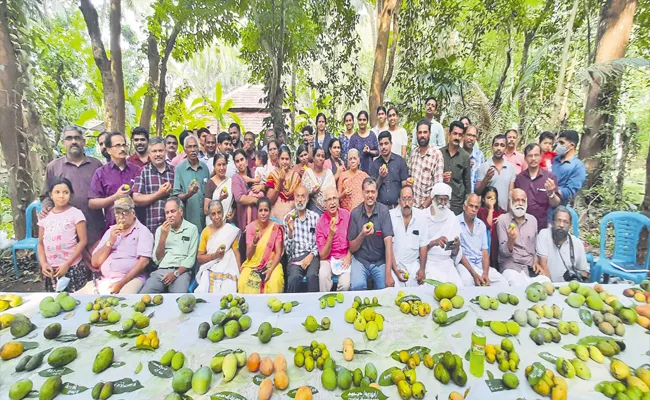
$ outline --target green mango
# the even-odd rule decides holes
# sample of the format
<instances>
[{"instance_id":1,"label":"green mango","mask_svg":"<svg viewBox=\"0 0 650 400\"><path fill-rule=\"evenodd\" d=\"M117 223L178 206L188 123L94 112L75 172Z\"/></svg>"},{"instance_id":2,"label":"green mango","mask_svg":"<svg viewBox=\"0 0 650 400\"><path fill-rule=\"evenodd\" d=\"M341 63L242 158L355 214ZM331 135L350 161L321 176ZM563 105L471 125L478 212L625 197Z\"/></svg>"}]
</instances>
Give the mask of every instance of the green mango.
<instances>
[{"instance_id":1,"label":"green mango","mask_svg":"<svg viewBox=\"0 0 650 400\"><path fill-rule=\"evenodd\" d=\"M77 356L77 349L73 347L69 347L61 347L54 350L49 354L48 359L48 363L51 367L55 368L59 368L64 366L75 360Z\"/></svg>"},{"instance_id":2,"label":"green mango","mask_svg":"<svg viewBox=\"0 0 650 400\"><path fill-rule=\"evenodd\" d=\"M27 379L23 379L14 383L11 387L9 391L9 396L10 400L18 400L22 399L27 396L27 394L33 389L33 384L31 380Z\"/></svg>"},{"instance_id":3,"label":"green mango","mask_svg":"<svg viewBox=\"0 0 650 400\"><path fill-rule=\"evenodd\" d=\"M377 378L377 370L373 363L367 363L365 366L365 376L369 378L372 382L376 382Z\"/></svg>"},{"instance_id":4,"label":"green mango","mask_svg":"<svg viewBox=\"0 0 650 400\"><path fill-rule=\"evenodd\" d=\"M114 350L110 347L105 347L99 351L94 361L93 365L93 369L92 369L94 373L99 373L103 371L109 367L112 363L114 358Z\"/></svg>"},{"instance_id":5,"label":"green mango","mask_svg":"<svg viewBox=\"0 0 650 400\"><path fill-rule=\"evenodd\" d=\"M41 306L41 315L46 318L50 318L59 315L62 310L62 308L60 304L56 302L50 302Z\"/></svg>"},{"instance_id":6,"label":"green mango","mask_svg":"<svg viewBox=\"0 0 650 400\"><path fill-rule=\"evenodd\" d=\"M112 396L114 389L114 383L112 382L105 382L100 392L99 399L100 400L105 400Z\"/></svg>"},{"instance_id":7,"label":"green mango","mask_svg":"<svg viewBox=\"0 0 650 400\"><path fill-rule=\"evenodd\" d=\"M209 390L212 378L212 372L210 368L206 366L203 366L194 373L192 377L191 386L193 391L200 395L205 394Z\"/></svg>"},{"instance_id":8,"label":"green mango","mask_svg":"<svg viewBox=\"0 0 650 400\"><path fill-rule=\"evenodd\" d=\"M50 400L56 397L61 391L63 385L61 377L57 376L55 377L51 377L46 380L41 387L39 391L39 400Z\"/></svg>"},{"instance_id":9,"label":"green mango","mask_svg":"<svg viewBox=\"0 0 650 400\"><path fill-rule=\"evenodd\" d=\"M61 331L61 324L59 323L53 323L46 327L43 333L44 337L49 340L54 339L59 336L59 335Z\"/></svg>"}]
</instances>

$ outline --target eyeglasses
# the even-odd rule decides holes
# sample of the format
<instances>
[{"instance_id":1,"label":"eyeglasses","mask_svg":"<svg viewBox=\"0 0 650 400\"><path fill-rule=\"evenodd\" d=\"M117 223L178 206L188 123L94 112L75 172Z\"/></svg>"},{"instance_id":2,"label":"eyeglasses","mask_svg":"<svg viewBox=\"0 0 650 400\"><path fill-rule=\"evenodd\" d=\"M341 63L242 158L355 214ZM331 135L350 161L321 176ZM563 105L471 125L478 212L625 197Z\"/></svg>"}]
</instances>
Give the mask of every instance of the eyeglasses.
<instances>
[{"instance_id":1,"label":"eyeglasses","mask_svg":"<svg viewBox=\"0 0 650 400\"><path fill-rule=\"evenodd\" d=\"M125 148L127 147L126 144L116 144L109 147L113 148Z\"/></svg>"},{"instance_id":2,"label":"eyeglasses","mask_svg":"<svg viewBox=\"0 0 650 400\"><path fill-rule=\"evenodd\" d=\"M117 210L115 211L116 217L119 216L126 217L133 213L133 210L129 210L117 211Z\"/></svg>"},{"instance_id":3,"label":"eyeglasses","mask_svg":"<svg viewBox=\"0 0 650 400\"><path fill-rule=\"evenodd\" d=\"M405 198L399 198L405 203L413 203L414 199L412 197L409 197Z\"/></svg>"}]
</instances>

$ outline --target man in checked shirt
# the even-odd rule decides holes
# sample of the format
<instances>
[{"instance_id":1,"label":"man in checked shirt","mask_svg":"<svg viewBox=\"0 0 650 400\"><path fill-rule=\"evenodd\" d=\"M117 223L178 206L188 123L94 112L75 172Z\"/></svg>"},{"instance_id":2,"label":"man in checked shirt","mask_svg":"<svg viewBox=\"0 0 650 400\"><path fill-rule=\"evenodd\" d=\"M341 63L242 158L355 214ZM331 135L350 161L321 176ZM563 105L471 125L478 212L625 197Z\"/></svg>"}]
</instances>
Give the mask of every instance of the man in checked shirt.
<instances>
[{"instance_id":1,"label":"man in checked shirt","mask_svg":"<svg viewBox=\"0 0 650 400\"><path fill-rule=\"evenodd\" d=\"M286 291L290 293L299 293L302 279L306 274L307 282L307 288L309 292L319 292L319 282L318 278L319 264L318 249L316 243L316 227L319 216L316 212L306 209L309 198L309 193L306 187L300 186L294 190L295 208L284 217L285 238L285 250L289 261L287 270L288 276Z\"/></svg>"},{"instance_id":2,"label":"man in checked shirt","mask_svg":"<svg viewBox=\"0 0 650 400\"><path fill-rule=\"evenodd\" d=\"M409 183L413 186L414 198L414 206L421 209L429 208L432 201L431 192L434 184L443 181L444 159L442 154L438 148L430 144L431 131L430 130L431 126L429 120L419 120L416 126L417 137L417 146L412 152L409 164L411 170Z\"/></svg>"}]
</instances>

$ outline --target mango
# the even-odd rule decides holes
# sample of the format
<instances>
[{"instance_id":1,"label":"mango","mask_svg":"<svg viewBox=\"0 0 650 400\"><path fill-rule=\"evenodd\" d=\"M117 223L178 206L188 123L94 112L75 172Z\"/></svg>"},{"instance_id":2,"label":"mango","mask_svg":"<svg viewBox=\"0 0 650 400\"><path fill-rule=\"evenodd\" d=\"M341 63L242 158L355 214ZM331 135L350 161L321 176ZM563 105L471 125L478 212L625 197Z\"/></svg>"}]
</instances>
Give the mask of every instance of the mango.
<instances>
[{"instance_id":1,"label":"mango","mask_svg":"<svg viewBox=\"0 0 650 400\"><path fill-rule=\"evenodd\" d=\"M434 377L443 384L445 385L449 383L450 377L449 373L448 372L445 368L442 363L438 363L434 368Z\"/></svg>"},{"instance_id":2,"label":"mango","mask_svg":"<svg viewBox=\"0 0 650 400\"><path fill-rule=\"evenodd\" d=\"M510 389L515 389L517 388L519 384L519 380L517 376L513 373L509 372L506 372L503 376L502 380L503 380L505 386L509 388Z\"/></svg>"},{"instance_id":3,"label":"mango","mask_svg":"<svg viewBox=\"0 0 650 400\"><path fill-rule=\"evenodd\" d=\"M224 333L226 337L230 338L234 338L238 336L240 332L240 328L239 323L235 320L229 320L224 326Z\"/></svg>"},{"instance_id":4,"label":"mango","mask_svg":"<svg viewBox=\"0 0 650 400\"><path fill-rule=\"evenodd\" d=\"M46 354L45 352L41 352L39 353L38 353L32 357L30 359L25 366L25 371L32 371L41 366L44 358Z\"/></svg>"},{"instance_id":5,"label":"mango","mask_svg":"<svg viewBox=\"0 0 650 400\"><path fill-rule=\"evenodd\" d=\"M588 366L585 362L581 360L576 358L576 359L571 360L571 362L575 370L576 375L580 378L585 380L589 380L591 377L591 372Z\"/></svg>"},{"instance_id":6,"label":"mango","mask_svg":"<svg viewBox=\"0 0 650 400\"><path fill-rule=\"evenodd\" d=\"M41 387L39 391L39 400L50 400L56 397L61 391L63 385L61 377L57 376L55 377L51 377L46 380Z\"/></svg>"},{"instance_id":7,"label":"mango","mask_svg":"<svg viewBox=\"0 0 650 400\"><path fill-rule=\"evenodd\" d=\"M30 320L26 318L15 318L11 325L10 332L14 338L20 338L25 336L35 329L36 327L32 324Z\"/></svg>"},{"instance_id":8,"label":"mango","mask_svg":"<svg viewBox=\"0 0 650 400\"><path fill-rule=\"evenodd\" d=\"M48 363L51 367L55 368L59 368L64 366L75 360L77 356L77 349L73 347L64 346L56 349L49 353L48 359Z\"/></svg>"},{"instance_id":9,"label":"mango","mask_svg":"<svg viewBox=\"0 0 650 400\"><path fill-rule=\"evenodd\" d=\"M365 376L369 378L371 382L376 382L377 380L377 374L378 376L377 370L373 363L367 363L365 366Z\"/></svg>"},{"instance_id":10,"label":"mango","mask_svg":"<svg viewBox=\"0 0 650 400\"><path fill-rule=\"evenodd\" d=\"M584 304L586 300L585 297L577 293L571 293L567 298L566 300L565 300L567 304L574 308L579 308Z\"/></svg>"},{"instance_id":11,"label":"mango","mask_svg":"<svg viewBox=\"0 0 650 400\"><path fill-rule=\"evenodd\" d=\"M626 381L627 383L627 387L629 388L634 387L639 389L643 393L649 393L650 389L646 383L641 379L635 376L631 375L629 376L628 376Z\"/></svg>"},{"instance_id":12,"label":"mango","mask_svg":"<svg viewBox=\"0 0 650 400\"><path fill-rule=\"evenodd\" d=\"M510 320L506 322L506 327L509 335L517 336L519 334L520 330L520 326L517 322Z\"/></svg>"},{"instance_id":13,"label":"mango","mask_svg":"<svg viewBox=\"0 0 650 400\"><path fill-rule=\"evenodd\" d=\"M27 394L31 391L33 387L33 382L29 379L23 379L14 383L11 387L9 391L9 396L10 400L18 400L22 399L27 396Z\"/></svg>"},{"instance_id":14,"label":"mango","mask_svg":"<svg viewBox=\"0 0 650 400\"><path fill-rule=\"evenodd\" d=\"M103 347L98 353L94 361L92 369L94 373L99 373L103 371L109 367L112 363L114 359L114 350L110 347Z\"/></svg>"},{"instance_id":15,"label":"mango","mask_svg":"<svg viewBox=\"0 0 650 400\"><path fill-rule=\"evenodd\" d=\"M303 386L297 389L299 390L297 391L295 396L295 400L312 400L313 396L312 392L310 388L306 386Z\"/></svg>"},{"instance_id":16,"label":"mango","mask_svg":"<svg viewBox=\"0 0 650 400\"><path fill-rule=\"evenodd\" d=\"M496 334L500 336L505 336L507 333L507 327L505 323L500 321L491 321L490 324L490 329Z\"/></svg>"},{"instance_id":17,"label":"mango","mask_svg":"<svg viewBox=\"0 0 650 400\"><path fill-rule=\"evenodd\" d=\"M631 372L629 366L623 362L619 360L613 360L610 365L610 372L614 378L621 381L626 379L630 376Z\"/></svg>"},{"instance_id":18,"label":"mango","mask_svg":"<svg viewBox=\"0 0 650 400\"><path fill-rule=\"evenodd\" d=\"M618 314L623 323L629 325L633 324L637 321L638 317L638 315L634 309L630 308L622 308Z\"/></svg>"},{"instance_id":19,"label":"mango","mask_svg":"<svg viewBox=\"0 0 650 400\"><path fill-rule=\"evenodd\" d=\"M648 368L638 368L635 375L640 379L648 386L650 387L650 369Z\"/></svg>"},{"instance_id":20,"label":"mango","mask_svg":"<svg viewBox=\"0 0 650 400\"><path fill-rule=\"evenodd\" d=\"M615 332L614 328L610 323L606 322L603 322L598 325L599 330L603 333L607 335L613 335Z\"/></svg>"},{"instance_id":21,"label":"mango","mask_svg":"<svg viewBox=\"0 0 650 400\"><path fill-rule=\"evenodd\" d=\"M586 300L587 307L591 309L596 311L600 311L603 309L604 303L602 299L597 295L595 296L594 295L587 297Z\"/></svg>"},{"instance_id":22,"label":"mango","mask_svg":"<svg viewBox=\"0 0 650 400\"><path fill-rule=\"evenodd\" d=\"M405 400L410 398L411 396L412 398L412 390L410 385L405 381L400 381L397 386L398 392L400 397Z\"/></svg>"},{"instance_id":23,"label":"mango","mask_svg":"<svg viewBox=\"0 0 650 400\"><path fill-rule=\"evenodd\" d=\"M269 400L271 397L273 393L273 381L269 378L265 378L261 383L258 392L258 399L261 400Z\"/></svg>"},{"instance_id":24,"label":"mango","mask_svg":"<svg viewBox=\"0 0 650 400\"><path fill-rule=\"evenodd\" d=\"M263 343L267 343L271 340L272 336L273 329L270 323L266 322L263 322L259 327L258 329L257 336L259 340Z\"/></svg>"},{"instance_id":25,"label":"mango","mask_svg":"<svg viewBox=\"0 0 650 400\"><path fill-rule=\"evenodd\" d=\"M325 368L321 376L321 383L324 389L331 391L335 390L337 387L337 374L333 369Z\"/></svg>"},{"instance_id":26,"label":"mango","mask_svg":"<svg viewBox=\"0 0 650 400\"><path fill-rule=\"evenodd\" d=\"M175 350L171 349L164 354L160 360L160 363L164 366L170 366L173 358L176 353Z\"/></svg>"},{"instance_id":27,"label":"mango","mask_svg":"<svg viewBox=\"0 0 650 400\"><path fill-rule=\"evenodd\" d=\"M528 320L525 312L521 310L517 309L513 314L513 320L515 321L522 327L526 326Z\"/></svg>"},{"instance_id":28,"label":"mango","mask_svg":"<svg viewBox=\"0 0 650 400\"><path fill-rule=\"evenodd\" d=\"M604 357L600 350L595 346L591 345L589 346L588 347L589 353L589 357L594 361L602 364L604 361Z\"/></svg>"},{"instance_id":29,"label":"mango","mask_svg":"<svg viewBox=\"0 0 650 400\"><path fill-rule=\"evenodd\" d=\"M196 304L196 299L194 295L190 294L185 294L180 297L179 297L177 301L179 310L184 313L188 313L192 312Z\"/></svg>"},{"instance_id":30,"label":"mango","mask_svg":"<svg viewBox=\"0 0 650 400\"><path fill-rule=\"evenodd\" d=\"M221 355L217 356L214 356L211 360L210 367L213 372L216 373L222 372L222 367L225 356Z\"/></svg>"},{"instance_id":31,"label":"mango","mask_svg":"<svg viewBox=\"0 0 650 400\"><path fill-rule=\"evenodd\" d=\"M235 377L237 370L237 366L238 364L236 356L231 353L226 355L223 361L222 367L223 377L225 382L229 382Z\"/></svg>"},{"instance_id":32,"label":"mango","mask_svg":"<svg viewBox=\"0 0 650 400\"><path fill-rule=\"evenodd\" d=\"M240 368L246 365L246 361L247 357L246 352L240 349L233 351L233 353L237 360L237 367ZM286 359L284 359L284 356L278 355L275 360L274 365L274 366L277 372L278 369L278 365L282 365L280 364L283 360L284 369L286 372ZM276 362L278 363L276 366Z\"/></svg>"},{"instance_id":33,"label":"mango","mask_svg":"<svg viewBox=\"0 0 650 400\"><path fill-rule=\"evenodd\" d=\"M59 323L54 323L47 326L44 331L43 334L46 339L50 340L55 338L58 337L61 331L61 324Z\"/></svg>"},{"instance_id":34,"label":"mango","mask_svg":"<svg viewBox=\"0 0 650 400\"><path fill-rule=\"evenodd\" d=\"M461 365L457 366L455 370L451 373L451 379L454 383L460 387L464 387L467 382L467 376Z\"/></svg>"},{"instance_id":35,"label":"mango","mask_svg":"<svg viewBox=\"0 0 650 400\"><path fill-rule=\"evenodd\" d=\"M65 296L60 302L59 300L59 304L63 310L67 312L71 311L75 309L77 305L76 301L73 297L69 296Z\"/></svg>"},{"instance_id":36,"label":"mango","mask_svg":"<svg viewBox=\"0 0 650 400\"><path fill-rule=\"evenodd\" d=\"M172 381L172 389L177 393L183 394L188 391L192 387L193 375L193 371L189 368L182 368L174 373Z\"/></svg>"},{"instance_id":37,"label":"mango","mask_svg":"<svg viewBox=\"0 0 650 400\"><path fill-rule=\"evenodd\" d=\"M99 397L100 400L105 400L112 396L114 389L114 383L112 382L105 382L102 387Z\"/></svg>"},{"instance_id":38,"label":"mango","mask_svg":"<svg viewBox=\"0 0 650 400\"><path fill-rule=\"evenodd\" d=\"M568 296L572 291L570 286L568 285L563 285L565 286L561 286L559 289L560 294L565 295L563 296Z\"/></svg>"},{"instance_id":39,"label":"mango","mask_svg":"<svg viewBox=\"0 0 650 400\"><path fill-rule=\"evenodd\" d=\"M252 323L252 318L248 315L244 315L238 319L239 326L241 331L245 331L249 329Z\"/></svg>"},{"instance_id":40,"label":"mango","mask_svg":"<svg viewBox=\"0 0 650 400\"><path fill-rule=\"evenodd\" d=\"M194 373L192 377L191 386L193 391L200 395L205 394L209 390L212 378L212 372L210 368L206 366L203 366Z\"/></svg>"},{"instance_id":41,"label":"mango","mask_svg":"<svg viewBox=\"0 0 650 400\"><path fill-rule=\"evenodd\" d=\"M343 390L347 390L351 387L352 383L352 375L349 370L345 368L341 368L338 373L337 376L337 383L339 388Z\"/></svg>"},{"instance_id":42,"label":"mango","mask_svg":"<svg viewBox=\"0 0 650 400\"><path fill-rule=\"evenodd\" d=\"M44 304L40 307L40 309L41 315L46 318L50 318L59 315L62 309L61 305L59 303L55 302L49 302Z\"/></svg>"},{"instance_id":43,"label":"mango","mask_svg":"<svg viewBox=\"0 0 650 400\"><path fill-rule=\"evenodd\" d=\"M209 340L214 343L218 342L222 340L224 336L224 327L222 326L213 326L208 330L207 335L208 340Z\"/></svg>"},{"instance_id":44,"label":"mango","mask_svg":"<svg viewBox=\"0 0 650 400\"><path fill-rule=\"evenodd\" d=\"M182 352L178 352L173 355L170 365L172 369L172 370L176 371L180 370L183 366L184 365L185 357L183 353Z\"/></svg>"},{"instance_id":45,"label":"mango","mask_svg":"<svg viewBox=\"0 0 650 400\"><path fill-rule=\"evenodd\" d=\"M453 298L457 293L457 286L453 283L447 282L439 285L435 287L434 292L434 297L439 301L444 298L449 299Z\"/></svg>"},{"instance_id":46,"label":"mango","mask_svg":"<svg viewBox=\"0 0 650 400\"><path fill-rule=\"evenodd\" d=\"M531 310L527 310L526 312L527 320L529 321L527 321L530 326L534 328L538 327L540 323L539 317L536 312L535 312Z\"/></svg>"},{"instance_id":47,"label":"mango","mask_svg":"<svg viewBox=\"0 0 650 400\"><path fill-rule=\"evenodd\" d=\"M0 358L6 361L20 356L23 352L23 347L22 343L15 341L11 341L4 344L0 349Z\"/></svg>"}]
</instances>

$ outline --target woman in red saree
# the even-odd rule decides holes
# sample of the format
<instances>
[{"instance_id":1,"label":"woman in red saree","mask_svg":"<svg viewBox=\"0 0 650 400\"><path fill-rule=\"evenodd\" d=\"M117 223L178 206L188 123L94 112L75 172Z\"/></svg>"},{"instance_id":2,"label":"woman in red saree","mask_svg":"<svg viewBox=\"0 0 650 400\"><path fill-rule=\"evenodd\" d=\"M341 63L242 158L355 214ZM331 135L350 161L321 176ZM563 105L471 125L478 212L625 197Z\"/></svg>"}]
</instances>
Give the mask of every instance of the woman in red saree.
<instances>
[{"instance_id":1,"label":"woman in red saree","mask_svg":"<svg viewBox=\"0 0 650 400\"><path fill-rule=\"evenodd\" d=\"M283 222L285 216L294 208L294 191L300 185L301 181L300 175L291 168L291 152L287 147L283 146L280 150L279 157L279 167L272 171L267 178L266 187L267 185L267 195L272 204L271 216Z\"/></svg>"}]
</instances>

